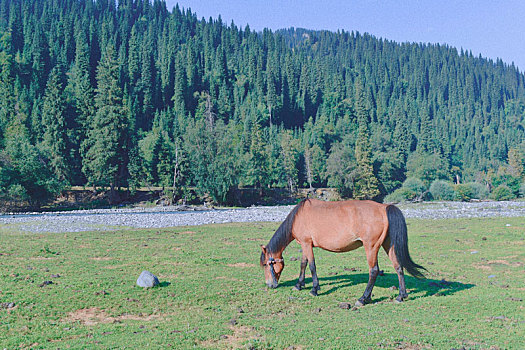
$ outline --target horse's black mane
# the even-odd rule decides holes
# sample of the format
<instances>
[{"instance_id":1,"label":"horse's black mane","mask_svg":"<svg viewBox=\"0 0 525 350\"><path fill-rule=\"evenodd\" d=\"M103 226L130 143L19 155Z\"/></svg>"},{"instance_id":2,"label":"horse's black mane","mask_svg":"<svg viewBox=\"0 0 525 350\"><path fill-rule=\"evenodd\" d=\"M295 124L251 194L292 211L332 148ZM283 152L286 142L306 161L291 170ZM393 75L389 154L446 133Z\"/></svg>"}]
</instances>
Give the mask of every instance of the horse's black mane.
<instances>
[{"instance_id":1,"label":"horse's black mane","mask_svg":"<svg viewBox=\"0 0 525 350\"><path fill-rule=\"evenodd\" d=\"M267 251L271 253L277 252L287 245L291 241L292 228L295 218L299 210L301 209L305 202L310 199L304 199L295 206L282 223L277 230L266 247ZM264 264L264 253L261 256L261 264Z\"/></svg>"}]
</instances>

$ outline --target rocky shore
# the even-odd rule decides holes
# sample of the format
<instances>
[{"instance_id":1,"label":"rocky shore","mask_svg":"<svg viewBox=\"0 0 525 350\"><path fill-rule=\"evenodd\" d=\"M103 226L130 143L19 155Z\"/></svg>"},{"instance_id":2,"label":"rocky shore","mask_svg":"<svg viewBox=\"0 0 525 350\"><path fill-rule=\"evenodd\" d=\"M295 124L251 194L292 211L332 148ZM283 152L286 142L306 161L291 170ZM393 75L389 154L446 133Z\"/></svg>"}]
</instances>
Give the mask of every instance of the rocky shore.
<instances>
[{"instance_id":1,"label":"rocky shore","mask_svg":"<svg viewBox=\"0 0 525 350\"><path fill-rule=\"evenodd\" d=\"M0 231L22 231L39 233L48 232L72 232L102 230L110 230L128 228L157 228L238 222L279 222L283 221L293 206L269 206L232 209L180 206L167 206L165 207L113 209L103 209L59 212L0 214ZM435 202L402 204L398 205L407 218L441 219L452 218L497 217L525 217L525 201L510 201L506 202Z\"/></svg>"}]
</instances>

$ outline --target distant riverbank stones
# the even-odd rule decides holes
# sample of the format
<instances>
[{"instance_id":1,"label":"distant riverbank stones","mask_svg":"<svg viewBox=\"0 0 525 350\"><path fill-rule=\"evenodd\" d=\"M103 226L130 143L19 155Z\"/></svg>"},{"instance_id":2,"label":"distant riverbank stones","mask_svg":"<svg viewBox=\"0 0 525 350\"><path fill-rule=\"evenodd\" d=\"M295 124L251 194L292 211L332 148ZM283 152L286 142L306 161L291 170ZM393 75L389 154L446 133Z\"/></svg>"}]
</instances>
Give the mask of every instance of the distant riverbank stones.
<instances>
[{"instance_id":1,"label":"distant riverbank stones","mask_svg":"<svg viewBox=\"0 0 525 350\"><path fill-rule=\"evenodd\" d=\"M144 288L149 288L157 286L159 284L159 280L158 279L155 275L148 271L144 270L140 275L137 280L137 285Z\"/></svg>"}]
</instances>

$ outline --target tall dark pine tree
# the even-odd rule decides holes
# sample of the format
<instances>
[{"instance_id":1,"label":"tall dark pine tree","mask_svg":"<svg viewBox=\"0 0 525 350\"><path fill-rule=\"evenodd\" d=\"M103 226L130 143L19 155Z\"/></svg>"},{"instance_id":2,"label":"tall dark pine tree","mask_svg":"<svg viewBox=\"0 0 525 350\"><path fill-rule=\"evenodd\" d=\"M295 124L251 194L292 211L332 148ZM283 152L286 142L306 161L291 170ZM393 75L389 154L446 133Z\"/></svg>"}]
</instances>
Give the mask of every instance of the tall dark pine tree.
<instances>
[{"instance_id":1,"label":"tall dark pine tree","mask_svg":"<svg viewBox=\"0 0 525 350\"><path fill-rule=\"evenodd\" d=\"M87 39L83 33L79 33L77 37L75 58L75 62L69 77L69 83L72 103L76 111L74 120L70 120L70 128L72 131L72 136L70 141L72 145L72 174L75 179L72 182L73 184L85 181L81 175L82 162L81 161L85 156L89 146L88 130L93 123L95 113L94 98L94 90L91 83L89 68L89 48L87 44Z\"/></svg>"},{"instance_id":2,"label":"tall dark pine tree","mask_svg":"<svg viewBox=\"0 0 525 350\"><path fill-rule=\"evenodd\" d=\"M97 85L95 101L96 113L87 136L89 140L83 166L83 170L90 184L94 186L110 186L112 192L121 185L124 178L127 161L127 139L128 129L127 112L123 100L123 94L119 84L119 66L113 46L109 45L103 53L100 63L97 69Z\"/></svg>"},{"instance_id":3,"label":"tall dark pine tree","mask_svg":"<svg viewBox=\"0 0 525 350\"><path fill-rule=\"evenodd\" d=\"M12 71L13 63L11 42L9 33L0 33L0 146L5 129L10 121L13 119L15 100L13 86L13 76Z\"/></svg>"},{"instance_id":4,"label":"tall dark pine tree","mask_svg":"<svg viewBox=\"0 0 525 350\"><path fill-rule=\"evenodd\" d=\"M66 104L63 91L63 72L61 66L57 65L53 69L48 80L42 106L42 121L44 128L43 139L41 145L43 151L49 158L51 167L57 179L61 181L65 181L69 179L70 172L69 167L69 160L67 156L67 152L66 115L65 117Z\"/></svg>"},{"instance_id":5,"label":"tall dark pine tree","mask_svg":"<svg viewBox=\"0 0 525 350\"><path fill-rule=\"evenodd\" d=\"M359 173L355 184L354 197L358 199L371 199L379 195L378 180L374 174L371 159L371 150L369 138L370 138L368 127L368 113L365 102L364 94L360 85L358 83L357 91L356 110L358 125L358 133L355 146L355 155Z\"/></svg>"},{"instance_id":6,"label":"tall dark pine tree","mask_svg":"<svg viewBox=\"0 0 525 350\"><path fill-rule=\"evenodd\" d=\"M249 154L249 164L248 175L255 188L259 190L261 195L264 187L268 184L269 177L267 161L265 149L265 143L263 137L261 128L257 121L252 127L251 144Z\"/></svg>"},{"instance_id":7,"label":"tall dark pine tree","mask_svg":"<svg viewBox=\"0 0 525 350\"><path fill-rule=\"evenodd\" d=\"M22 19L19 10L14 3L10 10L9 29L11 36L12 44L14 52L21 51L23 49L24 39L23 26Z\"/></svg>"},{"instance_id":8,"label":"tall dark pine tree","mask_svg":"<svg viewBox=\"0 0 525 350\"><path fill-rule=\"evenodd\" d=\"M154 75L153 66L153 58L151 53L152 41L146 40L146 44L143 44L141 56L142 67L141 71L140 86L142 97L142 118L138 122L138 127L146 130L150 128L153 120L153 113L154 109L153 102L153 79Z\"/></svg>"},{"instance_id":9,"label":"tall dark pine tree","mask_svg":"<svg viewBox=\"0 0 525 350\"><path fill-rule=\"evenodd\" d=\"M81 32L77 37L75 58L75 62L70 77L70 84L72 85L75 104L77 114L77 118L76 122L81 129L84 129L88 127L92 121L94 113L94 92L90 82L89 63L89 49L85 35ZM82 132L83 135L86 132Z\"/></svg>"}]
</instances>

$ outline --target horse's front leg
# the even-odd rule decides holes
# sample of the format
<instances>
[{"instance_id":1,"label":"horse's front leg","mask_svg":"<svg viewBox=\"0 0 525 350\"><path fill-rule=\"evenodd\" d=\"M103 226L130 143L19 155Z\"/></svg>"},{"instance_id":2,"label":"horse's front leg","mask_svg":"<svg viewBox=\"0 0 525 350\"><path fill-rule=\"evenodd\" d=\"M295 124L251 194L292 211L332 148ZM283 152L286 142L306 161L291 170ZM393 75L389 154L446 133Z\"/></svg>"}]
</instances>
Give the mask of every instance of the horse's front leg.
<instances>
[{"instance_id":1,"label":"horse's front leg","mask_svg":"<svg viewBox=\"0 0 525 350\"><path fill-rule=\"evenodd\" d=\"M298 281L294 288L294 289L299 290L301 290L305 285L305 281L304 283L305 277L305 272L308 261L304 255L303 256L301 262L300 268L300 272Z\"/></svg>"},{"instance_id":2,"label":"horse's front leg","mask_svg":"<svg viewBox=\"0 0 525 350\"><path fill-rule=\"evenodd\" d=\"M356 301L356 306L362 306L371 302L371 296L373 288L375 284L376 279L379 273L379 268L377 264L376 262L376 265L369 269L369 280L366 288L364 292L362 297L358 299L357 303Z\"/></svg>"},{"instance_id":3,"label":"horse's front leg","mask_svg":"<svg viewBox=\"0 0 525 350\"><path fill-rule=\"evenodd\" d=\"M311 261L309 261L309 265L312 275L313 286L311 291L310 294L314 295L312 296L317 296L317 293L320 289L318 278L316 271L315 259L313 257Z\"/></svg>"},{"instance_id":4,"label":"horse's front leg","mask_svg":"<svg viewBox=\"0 0 525 350\"><path fill-rule=\"evenodd\" d=\"M315 259L314 259L312 243L305 243L301 244L303 253L303 258L301 264L301 272L303 279L303 287L304 285L304 270L306 267L306 262L309 265L312 276L313 287L310 293L314 296L317 296L317 292L320 290L318 277L316 271ZM300 276L299 283L301 282L301 274ZM304 262L304 267L302 266Z\"/></svg>"}]
</instances>

